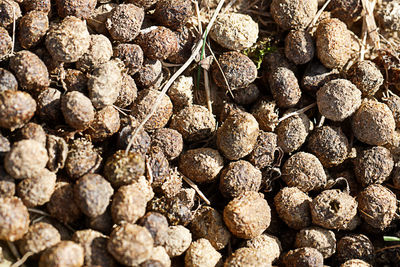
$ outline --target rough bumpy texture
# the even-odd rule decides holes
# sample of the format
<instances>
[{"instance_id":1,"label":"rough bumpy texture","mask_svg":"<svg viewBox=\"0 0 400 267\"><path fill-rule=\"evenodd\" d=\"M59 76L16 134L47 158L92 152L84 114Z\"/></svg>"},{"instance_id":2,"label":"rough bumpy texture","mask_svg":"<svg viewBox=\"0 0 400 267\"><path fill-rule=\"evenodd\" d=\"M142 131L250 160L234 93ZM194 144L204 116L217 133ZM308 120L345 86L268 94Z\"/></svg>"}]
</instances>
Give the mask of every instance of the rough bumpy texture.
<instances>
[{"instance_id":1,"label":"rough bumpy texture","mask_svg":"<svg viewBox=\"0 0 400 267\"><path fill-rule=\"evenodd\" d=\"M88 81L89 96L95 108L102 108L108 105L111 105L117 101L120 92L122 84L122 73L121 62L118 60L112 60L104 63L98 66L92 73Z\"/></svg>"},{"instance_id":2,"label":"rough bumpy texture","mask_svg":"<svg viewBox=\"0 0 400 267\"><path fill-rule=\"evenodd\" d=\"M383 145L391 141L395 130L396 124L392 113L388 106L384 104L374 100L367 100L362 103L360 107L355 113L352 119L352 129L355 136L358 139L362 142L372 145Z\"/></svg>"},{"instance_id":3,"label":"rough bumpy texture","mask_svg":"<svg viewBox=\"0 0 400 267\"><path fill-rule=\"evenodd\" d=\"M296 236L295 246L298 248L305 247L309 247L317 249L321 253L325 259L333 255L336 251L336 242L335 233L332 231L317 227L312 227L308 228L301 229Z\"/></svg>"},{"instance_id":4,"label":"rough bumpy texture","mask_svg":"<svg viewBox=\"0 0 400 267\"><path fill-rule=\"evenodd\" d=\"M235 267L242 267L263 266L271 266L271 262L269 261L268 260L267 255L265 255L264 251L258 249L243 247L245 248L240 248L238 249L229 256L226 260L224 264L224 266Z\"/></svg>"},{"instance_id":5,"label":"rough bumpy texture","mask_svg":"<svg viewBox=\"0 0 400 267\"><path fill-rule=\"evenodd\" d=\"M183 75L178 77L176 81L172 84L171 88L168 90L168 94L172 101L174 105L174 109L177 110L183 109L185 107L192 105L193 101L193 94L192 89L194 85L193 77L188 77Z\"/></svg>"},{"instance_id":6,"label":"rough bumpy texture","mask_svg":"<svg viewBox=\"0 0 400 267\"><path fill-rule=\"evenodd\" d=\"M159 96L160 92L152 89L146 89L139 92L137 98L134 103L131 107L131 114L140 122L149 114L155 104L156 100ZM161 102L155 112L145 124L144 127L145 130L149 131L157 129L162 128L167 124L172 114L173 105L170 99L166 94L161 98Z\"/></svg>"},{"instance_id":7,"label":"rough bumpy texture","mask_svg":"<svg viewBox=\"0 0 400 267\"><path fill-rule=\"evenodd\" d=\"M75 62L86 53L90 45L91 38L87 28L85 22L75 17L69 16L64 19L61 23L55 24L51 26L46 38L46 47L49 52L54 59L58 61L69 63Z\"/></svg>"},{"instance_id":8,"label":"rough bumpy texture","mask_svg":"<svg viewBox=\"0 0 400 267\"><path fill-rule=\"evenodd\" d=\"M110 34L113 39L122 42L129 42L136 38L139 33L141 27L144 19L144 10L132 4L120 4L115 7L111 12L106 22L106 27Z\"/></svg>"},{"instance_id":9,"label":"rough bumpy texture","mask_svg":"<svg viewBox=\"0 0 400 267\"><path fill-rule=\"evenodd\" d=\"M135 39L135 43L141 46L146 57L152 60L165 60L171 55L176 53L178 49L178 39L175 33L171 30L165 27L159 26L152 26L141 31L137 38Z\"/></svg>"},{"instance_id":10,"label":"rough bumpy texture","mask_svg":"<svg viewBox=\"0 0 400 267\"><path fill-rule=\"evenodd\" d=\"M149 182L144 179L143 177L137 181L125 186L121 186L113 197L113 201L111 207L111 212L114 223L119 224L123 222L134 223L140 218L143 217L146 211L146 205L148 201L152 199L154 195L153 191Z\"/></svg>"},{"instance_id":11,"label":"rough bumpy texture","mask_svg":"<svg viewBox=\"0 0 400 267\"><path fill-rule=\"evenodd\" d=\"M195 239L206 238L212 244L215 249L220 250L224 248L228 243L231 237L230 233L224 224L222 216L218 211L211 207L205 206L201 206L195 213L192 221L190 227Z\"/></svg>"},{"instance_id":12,"label":"rough bumpy texture","mask_svg":"<svg viewBox=\"0 0 400 267\"><path fill-rule=\"evenodd\" d=\"M12 39L6 29L2 27L0 27L0 59L2 59L10 54L12 49Z\"/></svg>"},{"instance_id":13,"label":"rough bumpy texture","mask_svg":"<svg viewBox=\"0 0 400 267\"><path fill-rule=\"evenodd\" d=\"M113 49L113 55L118 58L122 61L123 61L128 71L128 75L133 75L142 67L144 59L144 56L142 48L138 45L134 44L117 44Z\"/></svg>"},{"instance_id":14,"label":"rough bumpy texture","mask_svg":"<svg viewBox=\"0 0 400 267\"><path fill-rule=\"evenodd\" d=\"M322 88L317 91L317 103L319 111L322 115L331 120L336 121L342 121L350 116L360 107L361 103L361 91L357 89L357 87L349 81L344 79L336 79L338 80L333 80L325 84Z\"/></svg>"},{"instance_id":15,"label":"rough bumpy texture","mask_svg":"<svg viewBox=\"0 0 400 267\"><path fill-rule=\"evenodd\" d=\"M159 0L156 5L155 12L155 18L160 24L165 26L174 30L178 30L187 23L188 19L193 15L193 7L192 9L193 3L189 0Z\"/></svg>"},{"instance_id":16,"label":"rough bumpy texture","mask_svg":"<svg viewBox=\"0 0 400 267\"><path fill-rule=\"evenodd\" d=\"M120 118L118 110L112 106L107 106L97 112L86 133L90 135L91 140L96 141L94 142L102 141L106 139L116 133L117 133L120 127Z\"/></svg>"},{"instance_id":17,"label":"rough bumpy texture","mask_svg":"<svg viewBox=\"0 0 400 267\"><path fill-rule=\"evenodd\" d=\"M290 157L285 163L282 169L282 178L288 186L295 186L304 192L321 189L325 186L327 179L324 169L321 163L316 156L312 154L304 152L298 152Z\"/></svg>"},{"instance_id":18,"label":"rough bumpy texture","mask_svg":"<svg viewBox=\"0 0 400 267\"><path fill-rule=\"evenodd\" d=\"M293 107L299 103L302 93L299 86L298 80L293 71L288 68L279 67L269 74L268 79L269 84L271 92L273 96L276 101L278 107L285 108Z\"/></svg>"},{"instance_id":19,"label":"rough bumpy texture","mask_svg":"<svg viewBox=\"0 0 400 267\"><path fill-rule=\"evenodd\" d=\"M84 251L84 258L85 266L108 267L116 267L116 262L112 257L107 251L107 244L108 238L101 233L90 229L86 230L80 230L75 232L72 238L73 241L79 244L83 247Z\"/></svg>"},{"instance_id":20,"label":"rough bumpy texture","mask_svg":"<svg viewBox=\"0 0 400 267\"><path fill-rule=\"evenodd\" d=\"M321 193L316 197L315 197L310 205L313 224L318 225L327 229L344 230L352 230L356 227L358 223L357 210L357 201L353 197L346 193L337 190L331 189L333 190L326 190Z\"/></svg>"},{"instance_id":21,"label":"rough bumpy texture","mask_svg":"<svg viewBox=\"0 0 400 267\"><path fill-rule=\"evenodd\" d=\"M162 152L166 157L168 160L172 160L179 156L181 153L183 149L183 139L181 134L177 131L173 129L167 128L160 128L162 129L157 129L153 134L151 138L152 142L151 146L160 148Z\"/></svg>"},{"instance_id":22,"label":"rough bumpy texture","mask_svg":"<svg viewBox=\"0 0 400 267\"><path fill-rule=\"evenodd\" d=\"M326 19L319 23L316 33L316 42L317 54L320 61L328 68L340 68L344 66L351 57L351 35L349 31L344 23L337 19L333 18L334 19Z\"/></svg>"},{"instance_id":23,"label":"rough bumpy texture","mask_svg":"<svg viewBox=\"0 0 400 267\"><path fill-rule=\"evenodd\" d=\"M362 260L356 259L352 259L347 261L341 265L339 266L342 267L371 267L373 266L368 263Z\"/></svg>"},{"instance_id":24,"label":"rough bumpy texture","mask_svg":"<svg viewBox=\"0 0 400 267\"><path fill-rule=\"evenodd\" d=\"M314 248L304 247L306 248L300 248L293 250L290 251L283 256L282 259L283 264L287 267L292 266L296 267L305 266L309 266L322 267L324 262L322 254L316 249Z\"/></svg>"},{"instance_id":25,"label":"rough bumpy texture","mask_svg":"<svg viewBox=\"0 0 400 267\"><path fill-rule=\"evenodd\" d=\"M96 6L97 2L97 0L56 0L57 10L59 16L63 18L67 16L74 16L80 18L86 19L90 17L92 14Z\"/></svg>"},{"instance_id":26,"label":"rough bumpy texture","mask_svg":"<svg viewBox=\"0 0 400 267\"><path fill-rule=\"evenodd\" d=\"M351 148L348 139L339 127L327 126L323 126L315 129L310 135L308 141L308 148L312 153L316 155L321 162L324 167L331 167L336 166L342 163L348 156L350 152Z\"/></svg>"},{"instance_id":27,"label":"rough bumpy texture","mask_svg":"<svg viewBox=\"0 0 400 267\"><path fill-rule=\"evenodd\" d=\"M245 247L262 251L267 258L268 259L268 263L276 261L279 257L282 251L281 243L278 239L277 237L270 235L266 234L262 234L258 236L245 242Z\"/></svg>"},{"instance_id":28,"label":"rough bumpy texture","mask_svg":"<svg viewBox=\"0 0 400 267\"><path fill-rule=\"evenodd\" d=\"M365 60L363 61L359 61L352 65L350 69L348 70L347 75L350 81L355 84L357 88L361 90L364 96L373 96L377 92L384 81L383 75L373 61Z\"/></svg>"},{"instance_id":29,"label":"rough bumpy texture","mask_svg":"<svg viewBox=\"0 0 400 267\"><path fill-rule=\"evenodd\" d=\"M366 223L374 228L380 229L382 230L389 226L393 219L394 219L397 208L397 202L395 194L385 187L381 185L370 185L360 192L357 199L358 203L358 207L360 211L361 216Z\"/></svg>"},{"instance_id":30,"label":"rough bumpy texture","mask_svg":"<svg viewBox=\"0 0 400 267\"><path fill-rule=\"evenodd\" d=\"M83 130L89 127L90 123L94 120L95 114L94 108L90 99L83 94L77 91L72 91L62 96L61 101L61 108L64 118L68 125L78 130Z\"/></svg>"},{"instance_id":31,"label":"rough bumpy texture","mask_svg":"<svg viewBox=\"0 0 400 267\"><path fill-rule=\"evenodd\" d=\"M210 37L214 40L220 45L230 50L242 50L251 47L257 40L259 31L258 24L248 15L236 13L230 13L228 14L224 14L218 17L210 32Z\"/></svg>"},{"instance_id":32,"label":"rough bumpy texture","mask_svg":"<svg viewBox=\"0 0 400 267\"><path fill-rule=\"evenodd\" d=\"M311 217L309 205L312 200L308 195L300 190L296 187L285 187L278 192L274 198L274 202L276 210L280 218L290 227L294 229L299 230L304 228L310 226L311 222Z\"/></svg>"},{"instance_id":33,"label":"rough bumpy texture","mask_svg":"<svg viewBox=\"0 0 400 267\"><path fill-rule=\"evenodd\" d=\"M167 237L168 223L167 218L163 215L159 213L155 212L147 212L146 215L141 218L138 222L138 224L144 227L149 231L153 238L155 246L162 245L164 244Z\"/></svg>"},{"instance_id":34,"label":"rough bumpy texture","mask_svg":"<svg viewBox=\"0 0 400 267\"><path fill-rule=\"evenodd\" d=\"M259 235L268 228L271 220L271 210L263 194L252 191L248 191L229 202L227 206L225 206L223 214L224 221L231 233L239 238L250 239Z\"/></svg>"},{"instance_id":35,"label":"rough bumpy texture","mask_svg":"<svg viewBox=\"0 0 400 267\"><path fill-rule=\"evenodd\" d=\"M80 210L76 204L75 205L74 199L73 184L65 182L57 182L56 187L54 192L51 196L50 200L47 204L47 209L51 216L64 223L71 223L79 219L82 215Z\"/></svg>"},{"instance_id":36,"label":"rough bumpy texture","mask_svg":"<svg viewBox=\"0 0 400 267\"><path fill-rule=\"evenodd\" d=\"M84 260L84 249L79 245L74 242L70 241L62 241L54 246L48 249L41 255L39 263L39 267L65 266L72 266L74 267L83 266Z\"/></svg>"},{"instance_id":37,"label":"rough bumpy texture","mask_svg":"<svg viewBox=\"0 0 400 267\"><path fill-rule=\"evenodd\" d=\"M141 226L125 223L120 226L116 227L111 234L107 246L108 252L119 262L124 265L133 266L138 265L143 262L150 258L153 245L153 240L151 235L147 229Z\"/></svg>"},{"instance_id":38,"label":"rough bumpy texture","mask_svg":"<svg viewBox=\"0 0 400 267\"><path fill-rule=\"evenodd\" d=\"M392 171L394 166L394 162L390 151L383 147L377 146L361 151L354 160L354 171L358 182L364 187L365 187L371 184L380 184L387 180Z\"/></svg>"},{"instance_id":39,"label":"rough bumpy texture","mask_svg":"<svg viewBox=\"0 0 400 267\"><path fill-rule=\"evenodd\" d=\"M22 17L19 23L19 28L18 39L20 43L23 48L28 49L35 46L39 43L46 33L49 27L49 23L48 14L44 12L38 11L31 11Z\"/></svg>"},{"instance_id":40,"label":"rough bumpy texture","mask_svg":"<svg viewBox=\"0 0 400 267\"><path fill-rule=\"evenodd\" d=\"M171 128L177 130L182 136L185 141L192 142L199 141L207 138L211 136L215 133L216 127L216 122L214 116L209 111L206 107L198 105L191 105L181 110L178 114L177 114L172 117L170 125Z\"/></svg>"},{"instance_id":41,"label":"rough bumpy texture","mask_svg":"<svg viewBox=\"0 0 400 267\"><path fill-rule=\"evenodd\" d=\"M34 115L37 106L35 100L28 93L20 91L15 91L7 90L0 93L0 127L5 128L12 130L23 127Z\"/></svg>"},{"instance_id":42,"label":"rough bumpy texture","mask_svg":"<svg viewBox=\"0 0 400 267\"><path fill-rule=\"evenodd\" d=\"M50 198L54 191L56 183L56 174L46 169L41 170L36 172L32 178L25 179L17 185L17 194L21 199L26 206L32 208L30 207L40 206L48 202Z\"/></svg>"},{"instance_id":43,"label":"rough bumpy texture","mask_svg":"<svg viewBox=\"0 0 400 267\"><path fill-rule=\"evenodd\" d=\"M12 0L3 0L1 1L0 2L0 27L8 28L13 22L18 20L21 16L21 11L20 7L18 3Z\"/></svg>"},{"instance_id":44,"label":"rough bumpy texture","mask_svg":"<svg viewBox=\"0 0 400 267\"><path fill-rule=\"evenodd\" d=\"M7 197L3 198L0 198L0 239L13 242L22 238L27 231L28 233L29 221L29 214L27 209L19 198L15 197Z\"/></svg>"},{"instance_id":45,"label":"rough bumpy texture","mask_svg":"<svg viewBox=\"0 0 400 267\"><path fill-rule=\"evenodd\" d=\"M268 99L263 99L259 101L252 107L252 114L256 119L259 124L260 129L267 132L271 132L274 131L276 126L278 125L278 121L279 117L278 110L276 106L276 102ZM239 90L235 90L236 93Z\"/></svg>"},{"instance_id":46,"label":"rough bumpy texture","mask_svg":"<svg viewBox=\"0 0 400 267\"><path fill-rule=\"evenodd\" d=\"M51 9L51 0L32 0L30 1L23 1L22 4L25 11L28 12L33 10L42 11L46 13L49 13Z\"/></svg>"},{"instance_id":47,"label":"rough bumpy texture","mask_svg":"<svg viewBox=\"0 0 400 267\"><path fill-rule=\"evenodd\" d=\"M285 39L285 53L286 57L294 63L298 65L307 63L313 59L315 51L314 42L311 34L306 31L298 30L289 32Z\"/></svg>"},{"instance_id":48,"label":"rough bumpy texture","mask_svg":"<svg viewBox=\"0 0 400 267\"><path fill-rule=\"evenodd\" d=\"M265 132L260 130L259 136L258 136L256 145L251 153L249 154L248 159L253 165L259 169L262 169L266 167L272 166L275 160L275 154L278 150L277 141L277 134L270 132Z\"/></svg>"},{"instance_id":49,"label":"rough bumpy texture","mask_svg":"<svg viewBox=\"0 0 400 267\"><path fill-rule=\"evenodd\" d=\"M258 124L256 120L251 114L244 112L238 112L229 116L219 128L217 132L217 146L229 160L237 160L249 154L253 149L257 141L259 133L259 129Z\"/></svg>"},{"instance_id":50,"label":"rough bumpy texture","mask_svg":"<svg viewBox=\"0 0 400 267\"><path fill-rule=\"evenodd\" d=\"M185 266L190 267L213 267L219 264L222 256L219 252L217 252L207 239L202 238L192 242L185 255Z\"/></svg>"},{"instance_id":51,"label":"rough bumpy texture","mask_svg":"<svg viewBox=\"0 0 400 267\"><path fill-rule=\"evenodd\" d=\"M392 112L396 123L396 127L399 128L400 126L400 97L394 94L390 95L390 96L382 98L382 100L389 108Z\"/></svg>"},{"instance_id":52,"label":"rough bumpy texture","mask_svg":"<svg viewBox=\"0 0 400 267\"><path fill-rule=\"evenodd\" d=\"M87 71L92 70L100 65L109 61L113 54L112 45L110 40L105 36L100 34L98 35L91 35L91 40L90 45L86 53L80 58L76 64L78 69L83 71Z\"/></svg>"},{"instance_id":53,"label":"rough bumpy texture","mask_svg":"<svg viewBox=\"0 0 400 267\"><path fill-rule=\"evenodd\" d=\"M304 143L309 133L313 126L312 122L309 119L304 113L300 113L302 114L292 116L284 120L279 123L276 129L277 137L277 144L284 152L289 153L293 152L300 148Z\"/></svg>"},{"instance_id":54,"label":"rough bumpy texture","mask_svg":"<svg viewBox=\"0 0 400 267\"><path fill-rule=\"evenodd\" d=\"M261 171L248 162L243 160L238 160L240 161L232 162L221 171L219 189L223 195L227 198L233 198L237 197L247 191L259 191L261 184L262 179L262 175Z\"/></svg>"},{"instance_id":55,"label":"rough bumpy texture","mask_svg":"<svg viewBox=\"0 0 400 267\"><path fill-rule=\"evenodd\" d=\"M10 67L13 71L18 79L19 85L22 89L24 89L33 93L37 93L42 91L47 88L50 84L49 74L46 66L42 60L35 54L26 50L24 50L17 53L10 61Z\"/></svg>"},{"instance_id":56,"label":"rough bumpy texture","mask_svg":"<svg viewBox=\"0 0 400 267\"><path fill-rule=\"evenodd\" d=\"M48 223L42 222L37 222L39 223L32 224L29 228L28 232L24 236L18 243L18 247L21 253L24 254L28 252L39 253L55 245L60 242L61 238L59 231L52 225Z\"/></svg>"},{"instance_id":57,"label":"rough bumpy texture","mask_svg":"<svg viewBox=\"0 0 400 267\"><path fill-rule=\"evenodd\" d=\"M1 68L0 69L0 92L6 91L7 90L16 91L18 88L18 83L16 77L9 71L5 69ZM0 29L0 36L1 34L1 27ZM1 38L0 38L0 40L5 40ZM1 51L0 53L1 55Z\"/></svg>"},{"instance_id":58,"label":"rough bumpy texture","mask_svg":"<svg viewBox=\"0 0 400 267\"><path fill-rule=\"evenodd\" d=\"M112 196L114 191L109 182L101 176L97 174L86 174L75 183L74 188L74 198L75 202L82 212L86 215L90 217L94 217L99 216L105 212L109 204L111 196Z\"/></svg>"},{"instance_id":59,"label":"rough bumpy texture","mask_svg":"<svg viewBox=\"0 0 400 267\"><path fill-rule=\"evenodd\" d=\"M37 172L41 170L46 166L48 159L47 151L43 144L31 139L28 139L20 141L14 143L10 151L6 155L4 162L4 168L13 178L17 179L21 179L30 178L36 175Z\"/></svg>"},{"instance_id":60,"label":"rough bumpy texture","mask_svg":"<svg viewBox=\"0 0 400 267\"><path fill-rule=\"evenodd\" d=\"M318 0L273 0L271 4L271 12L272 16L277 24L285 30L294 29L302 29L307 27L312 20L316 14L318 10Z\"/></svg>"},{"instance_id":61,"label":"rough bumpy texture","mask_svg":"<svg viewBox=\"0 0 400 267\"><path fill-rule=\"evenodd\" d=\"M97 150L94 148L92 143L88 139L80 138L75 140L69 147L69 150L65 164L65 169L68 175L73 179L77 179L86 174L95 172L98 168L102 159Z\"/></svg>"},{"instance_id":62,"label":"rough bumpy texture","mask_svg":"<svg viewBox=\"0 0 400 267\"><path fill-rule=\"evenodd\" d=\"M257 77L257 70L256 66L250 58L245 55L238 52L230 51L232 52L226 52L221 55L218 60L221 68L221 70L218 65L214 62L212 66L212 70L213 78L216 84L221 88L228 89L227 82L230 89L234 89L249 86ZM222 68L223 73L225 74L226 80L221 72Z\"/></svg>"},{"instance_id":63,"label":"rough bumpy texture","mask_svg":"<svg viewBox=\"0 0 400 267\"><path fill-rule=\"evenodd\" d=\"M170 257L174 257L182 255L189 247L192 241L192 236L189 230L183 226L181 225L177 225L179 226L170 226L167 231L167 238L165 243L164 246L167 253Z\"/></svg>"},{"instance_id":64,"label":"rough bumpy texture","mask_svg":"<svg viewBox=\"0 0 400 267\"><path fill-rule=\"evenodd\" d=\"M341 238L337 243L337 251L336 258L339 263L343 263L349 260L354 259L358 259L362 260L366 262L372 263L374 259L374 247L372 243L366 235L360 234L354 234L352 235L348 235Z\"/></svg>"},{"instance_id":65,"label":"rough bumpy texture","mask_svg":"<svg viewBox=\"0 0 400 267\"><path fill-rule=\"evenodd\" d=\"M124 150L119 150L107 159L104 168L104 174L107 179L115 186L119 186L129 184L134 181L139 179L139 177L145 173L145 161L143 155L137 152L129 152L126 156Z\"/></svg>"},{"instance_id":66,"label":"rough bumpy texture","mask_svg":"<svg viewBox=\"0 0 400 267\"><path fill-rule=\"evenodd\" d=\"M182 154L179 161L179 170L185 175L189 178L196 182L202 183L211 182L215 180L220 171L223 167L223 158L217 150L209 148L199 148L197 149L189 150Z\"/></svg>"}]
</instances>

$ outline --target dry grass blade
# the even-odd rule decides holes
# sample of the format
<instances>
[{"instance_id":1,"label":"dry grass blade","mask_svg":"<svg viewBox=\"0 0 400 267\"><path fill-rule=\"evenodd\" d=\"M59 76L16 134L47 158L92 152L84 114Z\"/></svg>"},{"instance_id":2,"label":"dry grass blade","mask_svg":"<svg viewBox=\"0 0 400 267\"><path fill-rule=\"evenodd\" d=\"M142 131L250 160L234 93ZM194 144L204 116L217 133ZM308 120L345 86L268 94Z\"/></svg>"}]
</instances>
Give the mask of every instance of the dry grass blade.
<instances>
[{"instance_id":1,"label":"dry grass blade","mask_svg":"<svg viewBox=\"0 0 400 267\"><path fill-rule=\"evenodd\" d=\"M150 112L138 126L133 134L130 139L127 147L125 153L127 155L136 137L139 132L144 126L147 121L151 118L159 106L161 102L161 100L175 80L185 71L196 58L199 54L203 46L203 42L207 36L207 34L211 29L217 17L220 12L225 0L221 0L218 5L202 37L193 48L191 56L189 58L177 71L169 80L164 87L157 98Z\"/></svg>"},{"instance_id":2,"label":"dry grass blade","mask_svg":"<svg viewBox=\"0 0 400 267\"><path fill-rule=\"evenodd\" d=\"M317 13L314 18L310 24L307 28L307 30L310 30L315 24L318 20L322 13L324 11L331 1L332 0L327 0L325 3Z\"/></svg>"},{"instance_id":3,"label":"dry grass blade","mask_svg":"<svg viewBox=\"0 0 400 267\"><path fill-rule=\"evenodd\" d=\"M34 253L32 252L27 252L21 259L17 261L9 267L18 267L23 265L30 256L34 255Z\"/></svg>"},{"instance_id":4,"label":"dry grass blade","mask_svg":"<svg viewBox=\"0 0 400 267\"><path fill-rule=\"evenodd\" d=\"M202 200L204 200L207 205L210 205L211 203L198 187L195 183L188 178L184 176L182 176L183 180L191 186L196 192Z\"/></svg>"},{"instance_id":5,"label":"dry grass blade","mask_svg":"<svg viewBox=\"0 0 400 267\"><path fill-rule=\"evenodd\" d=\"M280 122L290 117L301 114L316 106L316 103L312 103L314 104L311 104L305 107L293 112L291 112L280 118L279 121Z\"/></svg>"},{"instance_id":6,"label":"dry grass blade","mask_svg":"<svg viewBox=\"0 0 400 267\"><path fill-rule=\"evenodd\" d=\"M363 37L365 33L369 36L375 47L375 48L379 49L380 47L380 41L379 34L377 31L377 27L374 16L373 12L376 4L376 0L371 1L367 0L361 0L363 7ZM365 26L365 30L364 32L364 28Z\"/></svg>"}]
</instances>

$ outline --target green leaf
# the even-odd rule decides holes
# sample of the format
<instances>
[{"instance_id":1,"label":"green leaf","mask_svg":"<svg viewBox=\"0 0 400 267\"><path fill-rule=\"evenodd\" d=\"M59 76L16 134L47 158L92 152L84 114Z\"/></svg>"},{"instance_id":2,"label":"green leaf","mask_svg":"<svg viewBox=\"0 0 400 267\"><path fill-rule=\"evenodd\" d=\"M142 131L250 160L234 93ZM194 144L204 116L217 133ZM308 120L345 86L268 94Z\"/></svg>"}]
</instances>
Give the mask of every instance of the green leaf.
<instances>
[{"instance_id":1,"label":"green leaf","mask_svg":"<svg viewBox=\"0 0 400 267\"><path fill-rule=\"evenodd\" d=\"M393 242L400 242L400 238L399 237L391 236L383 236L384 241Z\"/></svg>"}]
</instances>

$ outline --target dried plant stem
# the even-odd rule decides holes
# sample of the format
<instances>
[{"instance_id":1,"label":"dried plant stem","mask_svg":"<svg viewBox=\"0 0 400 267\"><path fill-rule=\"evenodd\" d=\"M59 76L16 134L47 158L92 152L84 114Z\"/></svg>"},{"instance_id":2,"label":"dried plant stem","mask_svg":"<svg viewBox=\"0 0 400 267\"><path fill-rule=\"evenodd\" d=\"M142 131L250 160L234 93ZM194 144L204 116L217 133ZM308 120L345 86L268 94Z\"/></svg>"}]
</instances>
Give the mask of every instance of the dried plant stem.
<instances>
[{"instance_id":1,"label":"dried plant stem","mask_svg":"<svg viewBox=\"0 0 400 267\"><path fill-rule=\"evenodd\" d=\"M14 257L18 260L22 257L21 256L18 251L14 243L9 241L7 241L7 244L10 250Z\"/></svg>"},{"instance_id":2,"label":"dried plant stem","mask_svg":"<svg viewBox=\"0 0 400 267\"><path fill-rule=\"evenodd\" d=\"M332 0L327 0L325 3L317 13L314 18L310 24L307 28L308 31L313 27L321 15L323 11L324 11L331 1Z\"/></svg>"},{"instance_id":3,"label":"dried plant stem","mask_svg":"<svg viewBox=\"0 0 400 267\"><path fill-rule=\"evenodd\" d=\"M198 187L195 183L188 178L184 176L182 176L183 180L191 186L197 193L202 200L204 200L207 205L210 205L211 203Z\"/></svg>"},{"instance_id":4,"label":"dried plant stem","mask_svg":"<svg viewBox=\"0 0 400 267\"><path fill-rule=\"evenodd\" d=\"M203 45L203 42L214 23L225 1L226 0L221 0L218 5L203 35L203 38L196 43L198 44L195 45L191 55L189 58L177 71L169 80L164 87L157 98L150 112L138 126L133 134L130 139L126 150L124 155L127 155L136 137L139 132L143 127L147 121L151 118L159 106L162 98L163 98L167 91L173 83L190 65L196 58L199 54Z\"/></svg>"},{"instance_id":5,"label":"dried plant stem","mask_svg":"<svg viewBox=\"0 0 400 267\"><path fill-rule=\"evenodd\" d=\"M290 117L301 114L316 106L316 103L312 103L314 104L311 104L305 107L290 113L286 114L286 115L281 117L278 121L279 122L280 122Z\"/></svg>"},{"instance_id":6,"label":"dried plant stem","mask_svg":"<svg viewBox=\"0 0 400 267\"><path fill-rule=\"evenodd\" d=\"M27 253L23 255L24 256L9 267L18 267L23 265L30 256L34 255L34 253L32 252L27 252Z\"/></svg>"}]
</instances>

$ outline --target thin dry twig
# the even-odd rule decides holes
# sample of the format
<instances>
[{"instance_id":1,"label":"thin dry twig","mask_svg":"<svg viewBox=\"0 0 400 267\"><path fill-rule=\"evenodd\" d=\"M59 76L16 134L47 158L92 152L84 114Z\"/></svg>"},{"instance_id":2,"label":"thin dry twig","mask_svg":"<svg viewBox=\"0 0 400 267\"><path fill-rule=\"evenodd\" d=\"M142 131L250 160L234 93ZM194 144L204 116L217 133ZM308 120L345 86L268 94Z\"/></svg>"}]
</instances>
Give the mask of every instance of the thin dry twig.
<instances>
[{"instance_id":1,"label":"thin dry twig","mask_svg":"<svg viewBox=\"0 0 400 267\"><path fill-rule=\"evenodd\" d=\"M210 205L211 203L198 187L195 183L188 178L184 176L182 176L182 179L193 188L202 200L204 200L207 205Z\"/></svg>"},{"instance_id":2,"label":"thin dry twig","mask_svg":"<svg viewBox=\"0 0 400 267\"><path fill-rule=\"evenodd\" d=\"M20 253L19 253L17 248L16 248L15 244L9 241L7 241L7 244L11 252L16 259L19 260L21 257Z\"/></svg>"},{"instance_id":3,"label":"thin dry twig","mask_svg":"<svg viewBox=\"0 0 400 267\"><path fill-rule=\"evenodd\" d=\"M322 127L325 121L325 116L321 116L320 120L317 126L318 127Z\"/></svg>"},{"instance_id":4,"label":"thin dry twig","mask_svg":"<svg viewBox=\"0 0 400 267\"><path fill-rule=\"evenodd\" d=\"M400 245L392 245L394 246L390 246L379 249L375 251L375 254L379 253L386 250L391 249L400 248Z\"/></svg>"},{"instance_id":5,"label":"thin dry twig","mask_svg":"<svg viewBox=\"0 0 400 267\"><path fill-rule=\"evenodd\" d=\"M23 265L30 256L34 255L34 253L30 251L28 252L27 253L23 255L24 256L9 267L18 267Z\"/></svg>"},{"instance_id":6,"label":"thin dry twig","mask_svg":"<svg viewBox=\"0 0 400 267\"><path fill-rule=\"evenodd\" d=\"M31 212L45 216L50 217L52 216L50 214L45 212L38 209L32 208L28 208L28 211Z\"/></svg>"},{"instance_id":7,"label":"thin dry twig","mask_svg":"<svg viewBox=\"0 0 400 267\"><path fill-rule=\"evenodd\" d=\"M376 4L376 0L371 1L367 0L361 0L363 8L363 29L365 24L366 33L363 30L363 34L367 34L373 43L375 47L375 48L380 49L380 41L379 34L377 31L377 27L374 16L373 12Z\"/></svg>"},{"instance_id":8,"label":"thin dry twig","mask_svg":"<svg viewBox=\"0 0 400 267\"><path fill-rule=\"evenodd\" d=\"M325 3L317 13L314 18L310 24L307 28L307 31L309 31L315 24L316 23L323 12L329 4L331 1L332 0L327 0Z\"/></svg>"},{"instance_id":9,"label":"thin dry twig","mask_svg":"<svg viewBox=\"0 0 400 267\"><path fill-rule=\"evenodd\" d=\"M299 115L307 111L316 106L316 103L312 103L314 104L311 104L305 107L300 109L293 112L291 112L287 114L286 115L281 117L278 121L279 122L280 122L290 117L297 115Z\"/></svg>"},{"instance_id":10,"label":"thin dry twig","mask_svg":"<svg viewBox=\"0 0 400 267\"><path fill-rule=\"evenodd\" d=\"M15 39L16 25L15 12L15 8L13 4L13 26L12 41L12 46L11 55L15 54L14 53L15 45Z\"/></svg>"},{"instance_id":11,"label":"thin dry twig","mask_svg":"<svg viewBox=\"0 0 400 267\"><path fill-rule=\"evenodd\" d=\"M150 166L148 161L146 159L146 167L149 174L149 179L150 177L149 181L151 185L152 184L154 180L152 170Z\"/></svg>"},{"instance_id":12,"label":"thin dry twig","mask_svg":"<svg viewBox=\"0 0 400 267\"><path fill-rule=\"evenodd\" d=\"M199 54L203 44L204 39L207 37L207 33L210 32L211 28L213 25L225 1L226 0L221 0L218 5L202 37L193 48L191 56L189 58L177 71L169 80L160 93L157 98L150 112L138 126L133 134L130 139L126 150L124 155L127 155L136 137L139 132L143 127L147 121L151 118L159 106L162 98L163 98L167 91L173 83L190 65L196 58Z\"/></svg>"}]
</instances>

